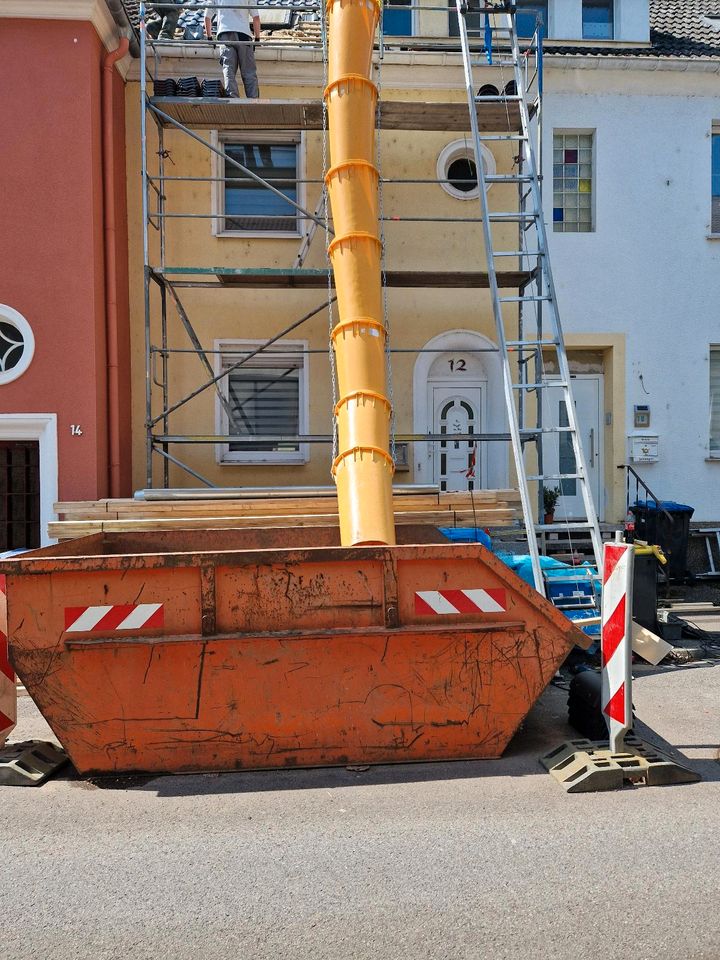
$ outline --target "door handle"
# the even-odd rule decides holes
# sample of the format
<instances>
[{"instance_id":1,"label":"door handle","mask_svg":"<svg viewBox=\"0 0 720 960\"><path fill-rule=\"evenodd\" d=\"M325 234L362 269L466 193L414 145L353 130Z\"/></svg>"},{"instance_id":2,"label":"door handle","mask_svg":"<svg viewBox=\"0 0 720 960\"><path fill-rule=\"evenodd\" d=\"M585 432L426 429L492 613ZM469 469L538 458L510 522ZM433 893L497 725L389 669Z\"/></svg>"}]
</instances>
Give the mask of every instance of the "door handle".
<instances>
[{"instance_id":1,"label":"door handle","mask_svg":"<svg viewBox=\"0 0 720 960\"><path fill-rule=\"evenodd\" d=\"M594 428L590 428L590 466L594 468L595 462L595 432Z\"/></svg>"}]
</instances>

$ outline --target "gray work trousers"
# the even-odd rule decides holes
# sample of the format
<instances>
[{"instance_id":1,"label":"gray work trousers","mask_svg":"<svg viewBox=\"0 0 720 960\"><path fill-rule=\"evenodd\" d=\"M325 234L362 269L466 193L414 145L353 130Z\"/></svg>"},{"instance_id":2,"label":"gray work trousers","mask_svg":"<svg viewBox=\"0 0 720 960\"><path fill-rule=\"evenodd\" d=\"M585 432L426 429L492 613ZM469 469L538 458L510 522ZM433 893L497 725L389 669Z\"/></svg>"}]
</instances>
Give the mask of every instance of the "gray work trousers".
<instances>
[{"instance_id":1,"label":"gray work trousers","mask_svg":"<svg viewBox=\"0 0 720 960\"><path fill-rule=\"evenodd\" d=\"M148 21L147 26L147 31L154 39L167 40L173 40L175 36L175 31L177 27L179 18L182 11L176 6L169 4L163 4L157 3L153 8L161 20Z\"/></svg>"},{"instance_id":2,"label":"gray work trousers","mask_svg":"<svg viewBox=\"0 0 720 960\"><path fill-rule=\"evenodd\" d=\"M246 98L259 98L259 87L253 45L249 36L235 32L223 32L217 35L220 42L220 61L226 93L230 97L239 97L239 92L236 74L239 68L242 79Z\"/></svg>"}]
</instances>

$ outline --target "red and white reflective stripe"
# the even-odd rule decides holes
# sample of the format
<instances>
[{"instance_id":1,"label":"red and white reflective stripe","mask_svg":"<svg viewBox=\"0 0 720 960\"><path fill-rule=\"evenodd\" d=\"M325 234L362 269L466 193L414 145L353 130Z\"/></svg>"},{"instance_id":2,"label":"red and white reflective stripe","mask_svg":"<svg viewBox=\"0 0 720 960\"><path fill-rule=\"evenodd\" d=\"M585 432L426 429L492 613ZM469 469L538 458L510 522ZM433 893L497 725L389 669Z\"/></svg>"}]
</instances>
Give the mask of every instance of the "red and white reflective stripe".
<instances>
[{"instance_id":1,"label":"red and white reflective stripe","mask_svg":"<svg viewBox=\"0 0 720 960\"><path fill-rule=\"evenodd\" d=\"M606 543L604 547L604 565L602 599L602 627L601 640L602 662L602 708L608 726L611 751L617 752L622 749L624 737L632 725L631 627L633 563L633 544Z\"/></svg>"},{"instance_id":2,"label":"red and white reflective stripe","mask_svg":"<svg viewBox=\"0 0 720 960\"><path fill-rule=\"evenodd\" d=\"M415 593L415 614L432 615L440 615L490 613L506 612L506 591L502 589L488 589L479 588L474 589L431 591L419 591Z\"/></svg>"},{"instance_id":3,"label":"red and white reflective stripe","mask_svg":"<svg viewBox=\"0 0 720 960\"><path fill-rule=\"evenodd\" d=\"M17 692L14 672L9 661L9 655L7 631L7 615L6 582L5 575L0 574L0 745L2 745L16 725L17 713Z\"/></svg>"},{"instance_id":4,"label":"red and white reflective stripe","mask_svg":"<svg viewBox=\"0 0 720 960\"><path fill-rule=\"evenodd\" d=\"M65 608L65 632L122 631L136 630L164 626L164 607L162 603L146 603L148 604L77 607Z\"/></svg>"}]
</instances>

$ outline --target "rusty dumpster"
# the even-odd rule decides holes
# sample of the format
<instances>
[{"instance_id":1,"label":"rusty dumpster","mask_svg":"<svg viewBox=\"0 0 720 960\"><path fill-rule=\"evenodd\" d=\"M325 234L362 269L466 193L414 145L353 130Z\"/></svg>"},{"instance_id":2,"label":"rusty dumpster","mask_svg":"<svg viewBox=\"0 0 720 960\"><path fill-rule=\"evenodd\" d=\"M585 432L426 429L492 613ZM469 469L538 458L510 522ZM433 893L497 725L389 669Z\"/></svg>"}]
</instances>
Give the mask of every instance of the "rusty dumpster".
<instances>
[{"instance_id":1,"label":"rusty dumpster","mask_svg":"<svg viewBox=\"0 0 720 960\"><path fill-rule=\"evenodd\" d=\"M571 622L479 544L448 544L433 528L400 527L401 538L418 541L391 546L340 547L335 528L186 531L128 534L97 534L1 561L0 572L6 574L11 660L28 691L81 774L228 770L499 756L573 644L587 641Z\"/></svg>"}]
</instances>

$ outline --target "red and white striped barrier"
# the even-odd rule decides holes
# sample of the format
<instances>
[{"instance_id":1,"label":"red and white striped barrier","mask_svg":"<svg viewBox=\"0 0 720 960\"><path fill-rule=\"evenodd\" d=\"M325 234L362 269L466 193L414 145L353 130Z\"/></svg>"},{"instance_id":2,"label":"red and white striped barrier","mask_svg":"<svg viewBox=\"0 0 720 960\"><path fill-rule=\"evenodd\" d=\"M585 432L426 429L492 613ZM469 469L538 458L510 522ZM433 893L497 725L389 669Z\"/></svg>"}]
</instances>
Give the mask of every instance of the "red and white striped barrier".
<instances>
[{"instance_id":1,"label":"red and white striped barrier","mask_svg":"<svg viewBox=\"0 0 720 960\"><path fill-rule=\"evenodd\" d=\"M17 719L17 692L14 672L10 666L7 631L7 613L6 582L5 575L0 574L0 747L2 745L15 727Z\"/></svg>"},{"instance_id":2,"label":"red and white striped barrier","mask_svg":"<svg viewBox=\"0 0 720 960\"><path fill-rule=\"evenodd\" d=\"M602 663L602 708L608 728L611 753L616 753L622 750L625 735L632 727L631 623L632 611L633 557L633 544L605 543L604 548L604 562L601 617L602 625L601 641Z\"/></svg>"},{"instance_id":3,"label":"red and white striped barrier","mask_svg":"<svg viewBox=\"0 0 720 960\"><path fill-rule=\"evenodd\" d=\"M128 631L164 626L164 607L162 603L148 603L133 605L105 605L65 608L65 632Z\"/></svg>"},{"instance_id":4,"label":"red and white striped barrier","mask_svg":"<svg viewBox=\"0 0 720 960\"><path fill-rule=\"evenodd\" d=\"M431 591L420 591L415 593L415 614L430 615L440 615L490 613L505 612L507 608L506 591L502 589L487 589L480 588L474 589Z\"/></svg>"}]
</instances>

